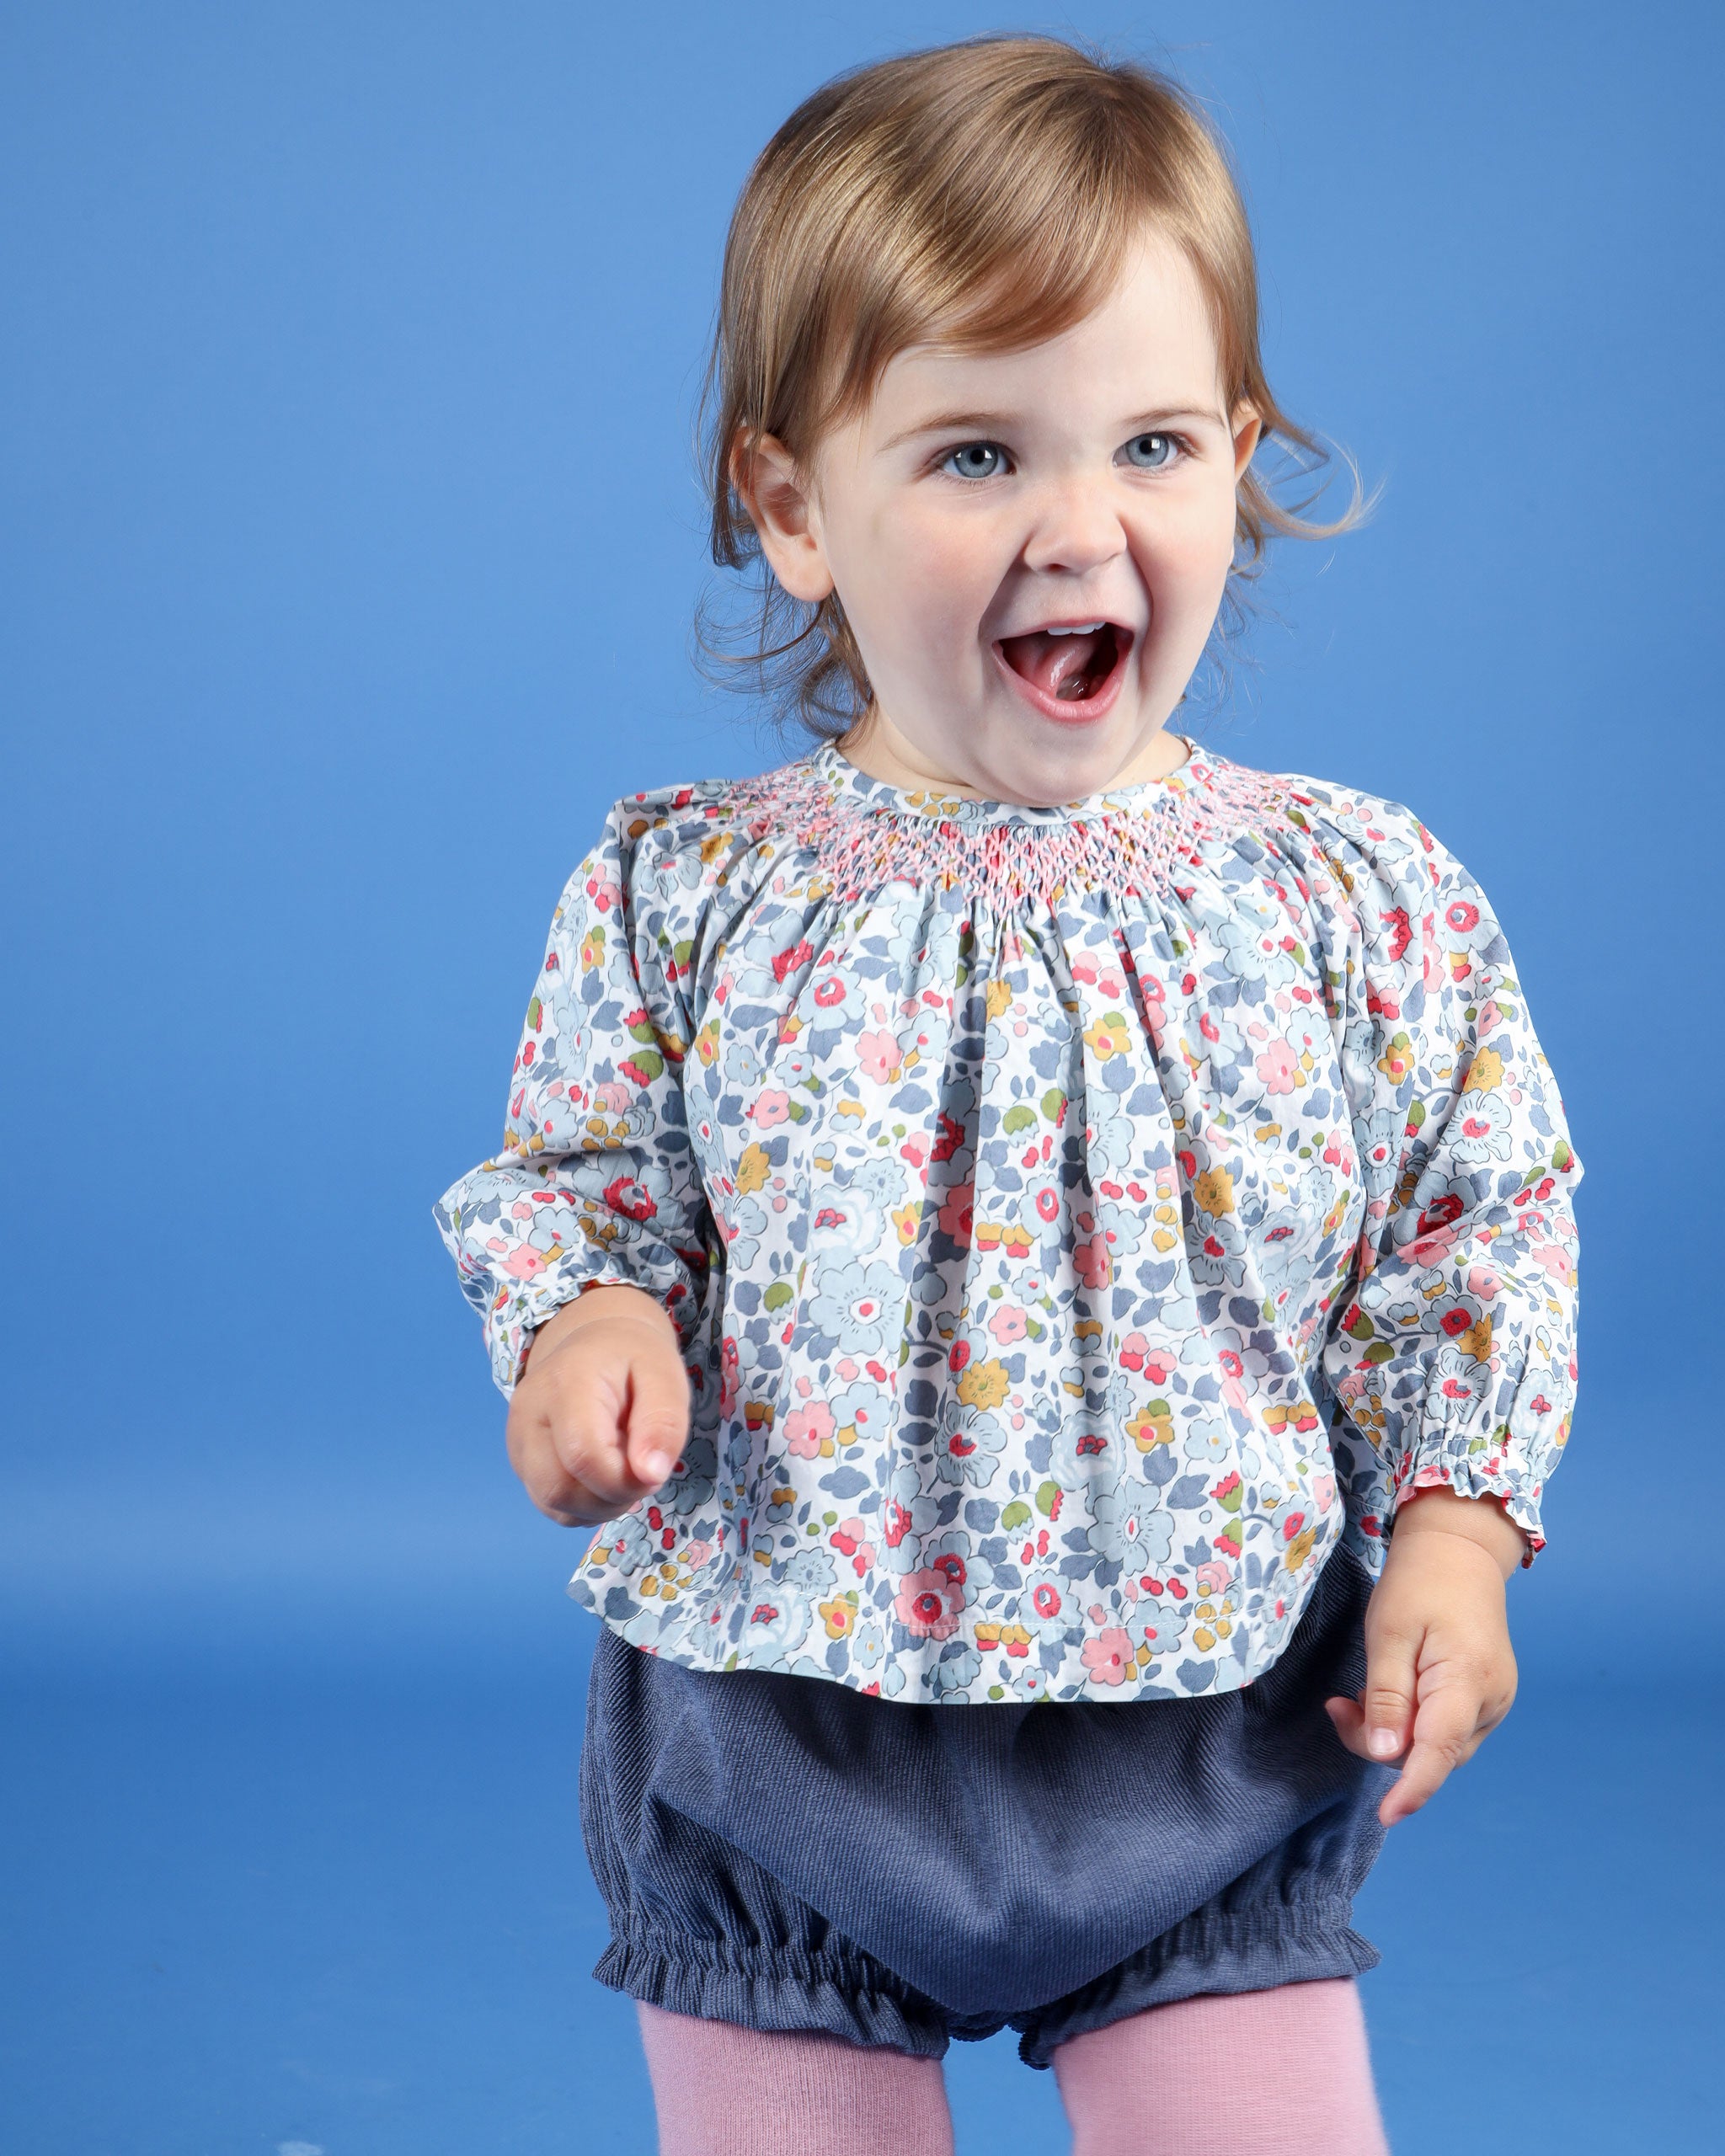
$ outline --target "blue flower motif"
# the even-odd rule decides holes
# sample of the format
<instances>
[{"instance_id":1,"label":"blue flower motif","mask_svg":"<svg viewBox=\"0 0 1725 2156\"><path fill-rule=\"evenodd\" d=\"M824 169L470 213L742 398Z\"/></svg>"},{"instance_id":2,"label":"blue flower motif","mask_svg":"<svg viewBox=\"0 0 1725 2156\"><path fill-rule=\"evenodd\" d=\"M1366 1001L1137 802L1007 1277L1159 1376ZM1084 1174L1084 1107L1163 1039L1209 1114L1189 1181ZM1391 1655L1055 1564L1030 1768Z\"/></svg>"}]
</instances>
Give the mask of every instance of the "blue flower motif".
<instances>
[{"instance_id":1,"label":"blue flower motif","mask_svg":"<svg viewBox=\"0 0 1725 2156\"><path fill-rule=\"evenodd\" d=\"M981 1669L981 1657L975 1647L966 1646L959 1655L943 1657L935 1662L928 1671L929 1687L937 1704L942 1699L963 1693L975 1679Z\"/></svg>"},{"instance_id":2,"label":"blue flower motif","mask_svg":"<svg viewBox=\"0 0 1725 2156\"><path fill-rule=\"evenodd\" d=\"M841 1352L854 1355L880 1353L891 1331L902 1322L905 1299L903 1283L895 1270L884 1263L855 1262L839 1265L824 1264L818 1272L819 1289L805 1305L809 1321L824 1334L836 1340Z\"/></svg>"}]
</instances>

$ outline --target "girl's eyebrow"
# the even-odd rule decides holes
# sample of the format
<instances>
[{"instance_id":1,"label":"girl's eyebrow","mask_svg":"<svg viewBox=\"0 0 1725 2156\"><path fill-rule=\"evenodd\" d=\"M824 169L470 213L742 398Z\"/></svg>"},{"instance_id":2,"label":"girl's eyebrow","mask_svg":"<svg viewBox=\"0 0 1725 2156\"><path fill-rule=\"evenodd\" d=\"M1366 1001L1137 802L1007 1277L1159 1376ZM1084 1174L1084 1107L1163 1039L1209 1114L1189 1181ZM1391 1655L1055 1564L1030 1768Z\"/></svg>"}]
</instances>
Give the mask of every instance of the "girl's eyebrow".
<instances>
[{"instance_id":1,"label":"girl's eyebrow","mask_svg":"<svg viewBox=\"0 0 1725 2156\"><path fill-rule=\"evenodd\" d=\"M922 419L891 435L882 446L883 452L926 435L951 432L969 432L980 436L992 430L1007 432L1022 424L1022 416L971 410L956 410ZM1144 432L1173 422L1198 420L1226 426L1226 419L1219 409L1194 406L1166 408L1140 413L1122 423L1129 435Z\"/></svg>"},{"instance_id":2,"label":"girl's eyebrow","mask_svg":"<svg viewBox=\"0 0 1725 2156\"><path fill-rule=\"evenodd\" d=\"M1002 414L972 411L953 411L921 420L892 435L882 446L889 450L923 435L943 432L967 430L982 434L991 430L1008 430L1018 423L1015 417Z\"/></svg>"}]
</instances>

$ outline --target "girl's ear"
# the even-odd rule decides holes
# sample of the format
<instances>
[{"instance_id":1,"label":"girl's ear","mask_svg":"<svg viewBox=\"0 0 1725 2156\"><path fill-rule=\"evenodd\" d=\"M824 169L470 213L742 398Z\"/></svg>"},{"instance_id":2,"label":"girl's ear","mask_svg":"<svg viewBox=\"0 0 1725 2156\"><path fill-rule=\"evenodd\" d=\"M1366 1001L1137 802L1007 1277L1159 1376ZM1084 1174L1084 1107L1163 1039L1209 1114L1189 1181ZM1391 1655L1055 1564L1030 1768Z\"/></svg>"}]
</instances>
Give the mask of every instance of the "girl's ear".
<instances>
[{"instance_id":1,"label":"girl's ear","mask_svg":"<svg viewBox=\"0 0 1725 2156\"><path fill-rule=\"evenodd\" d=\"M834 590L834 579L828 568L812 493L786 446L775 436L762 433L740 437L729 459L732 483L750 517L767 562L780 584L791 597L808 604L819 604Z\"/></svg>"},{"instance_id":2,"label":"girl's ear","mask_svg":"<svg viewBox=\"0 0 1725 2156\"><path fill-rule=\"evenodd\" d=\"M1261 438L1263 429L1261 418L1250 405L1242 403L1236 408L1231 423L1236 483L1242 478Z\"/></svg>"}]
</instances>

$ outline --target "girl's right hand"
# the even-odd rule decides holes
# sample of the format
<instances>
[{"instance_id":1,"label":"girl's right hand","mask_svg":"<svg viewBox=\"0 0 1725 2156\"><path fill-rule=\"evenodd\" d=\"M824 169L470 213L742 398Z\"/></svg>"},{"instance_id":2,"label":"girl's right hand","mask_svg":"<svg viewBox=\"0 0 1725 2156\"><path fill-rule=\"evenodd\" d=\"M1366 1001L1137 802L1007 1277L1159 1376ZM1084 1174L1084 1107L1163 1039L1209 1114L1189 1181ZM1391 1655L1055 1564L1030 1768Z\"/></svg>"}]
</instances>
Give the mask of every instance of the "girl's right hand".
<instances>
[{"instance_id":1,"label":"girl's right hand","mask_svg":"<svg viewBox=\"0 0 1725 2156\"><path fill-rule=\"evenodd\" d=\"M676 1331L663 1308L650 1296L629 1286L606 1286L589 1290L560 1310L532 1336L526 1369L513 1391L505 1439L511 1463L539 1511L563 1525L594 1525L626 1512L667 1479L687 1437L689 1386Z\"/></svg>"}]
</instances>

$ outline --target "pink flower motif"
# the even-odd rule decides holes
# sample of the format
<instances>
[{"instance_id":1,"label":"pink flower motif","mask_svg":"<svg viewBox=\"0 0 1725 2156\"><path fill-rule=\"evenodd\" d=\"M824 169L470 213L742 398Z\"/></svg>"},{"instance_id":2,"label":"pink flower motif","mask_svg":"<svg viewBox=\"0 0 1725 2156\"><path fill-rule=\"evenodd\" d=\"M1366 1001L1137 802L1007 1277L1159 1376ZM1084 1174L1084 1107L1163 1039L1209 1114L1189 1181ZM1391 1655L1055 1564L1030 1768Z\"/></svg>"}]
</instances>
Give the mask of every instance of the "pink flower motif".
<instances>
[{"instance_id":1,"label":"pink flower motif","mask_svg":"<svg viewBox=\"0 0 1725 2156\"><path fill-rule=\"evenodd\" d=\"M792 1411L785 1418L784 1429L789 1450L796 1458L812 1459L820 1455L823 1441L831 1439L836 1427L831 1412L825 1402L816 1400L805 1407Z\"/></svg>"},{"instance_id":2,"label":"pink flower motif","mask_svg":"<svg viewBox=\"0 0 1725 2156\"><path fill-rule=\"evenodd\" d=\"M623 1081L613 1080L594 1086L592 1094L593 1104L613 1113L621 1113L628 1110L637 1090Z\"/></svg>"},{"instance_id":3,"label":"pink flower motif","mask_svg":"<svg viewBox=\"0 0 1725 2156\"><path fill-rule=\"evenodd\" d=\"M547 1269L547 1261L538 1251L524 1244L512 1252L502 1269L515 1279L529 1282Z\"/></svg>"},{"instance_id":4,"label":"pink flower motif","mask_svg":"<svg viewBox=\"0 0 1725 2156\"><path fill-rule=\"evenodd\" d=\"M1465 1221L1460 1219L1440 1225L1417 1237L1403 1246L1401 1255L1406 1262L1424 1267L1432 1267L1441 1263L1465 1234Z\"/></svg>"},{"instance_id":5,"label":"pink flower motif","mask_svg":"<svg viewBox=\"0 0 1725 2156\"><path fill-rule=\"evenodd\" d=\"M929 1567L906 1575L901 1582L895 1599L895 1613L915 1636L945 1640L957 1629L964 1602L964 1587L944 1570Z\"/></svg>"},{"instance_id":6,"label":"pink flower motif","mask_svg":"<svg viewBox=\"0 0 1725 2156\"><path fill-rule=\"evenodd\" d=\"M939 1209L938 1224L942 1232L961 1246L969 1247L972 1239L973 1215L973 1187L967 1183L952 1188Z\"/></svg>"},{"instance_id":7,"label":"pink flower motif","mask_svg":"<svg viewBox=\"0 0 1725 2156\"><path fill-rule=\"evenodd\" d=\"M1571 1271L1569 1255L1560 1244L1546 1243L1532 1246L1531 1254L1534 1260L1556 1278L1561 1281L1567 1278Z\"/></svg>"},{"instance_id":8,"label":"pink flower motif","mask_svg":"<svg viewBox=\"0 0 1725 2156\"><path fill-rule=\"evenodd\" d=\"M1312 1492L1314 1502L1321 1511L1327 1513L1332 1506L1336 1492L1336 1485L1332 1476L1326 1473L1313 1478Z\"/></svg>"},{"instance_id":9,"label":"pink flower motif","mask_svg":"<svg viewBox=\"0 0 1725 2156\"><path fill-rule=\"evenodd\" d=\"M1300 1076L1299 1060L1289 1042L1285 1038L1275 1038L1263 1053L1254 1058L1254 1066L1269 1093L1275 1095L1292 1093L1297 1088Z\"/></svg>"},{"instance_id":10,"label":"pink flower motif","mask_svg":"<svg viewBox=\"0 0 1725 2156\"><path fill-rule=\"evenodd\" d=\"M856 1055L864 1075L877 1082L886 1082L898 1076L902 1068L902 1056L898 1039L890 1031L883 1030L862 1033L856 1041Z\"/></svg>"},{"instance_id":11,"label":"pink flower motif","mask_svg":"<svg viewBox=\"0 0 1725 2156\"><path fill-rule=\"evenodd\" d=\"M713 1545L704 1540L696 1540L688 1544L682 1553L683 1561L690 1570L696 1569L705 1563L713 1553Z\"/></svg>"},{"instance_id":12,"label":"pink flower motif","mask_svg":"<svg viewBox=\"0 0 1725 2156\"><path fill-rule=\"evenodd\" d=\"M1123 1683L1134 1667L1134 1651L1127 1631L1120 1627L1110 1627L1083 1642L1081 1656L1090 1682L1114 1687Z\"/></svg>"},{"instance_id":13,"label":"pink flower motif","mask_svg":"<svg viewBox=\"0 0 1725 2156\"><path fill-rule=\"evenodd\" d=\"M758 1127L764 1129L774 1127L788 1120L790 1113L790 1098L788 1093L781 1090L770 1089L762 1091L756 1097L750 1113Z\"/></svg>"},{"instance_id":14,"label":"pink flower motif","mask_svg":"<svg viewBox=\"0 0 1725 2156\"><path fill-rule=\"evenodd\" d=\"M1111 1266L1105 1238L1099 1234L1090 1239L1076 1244L1073 1251L1074 1269L1079 1282L1095 1289L1107 1285L1110 1277Z\"/></svg>"},{"instance_id":15,"label":"pink flower motif","mask_svg":"<svg viewBox=\"0 0 1725 2156\"><path fill-rule=\"evenodd\" d=\"M1220 1593L1226 1588L1231 1576L1231 1566L1221 1560L1211 1560L1197 1567L1194 1577L1200 1592L1205 1595Z\"/></svg>"},{"instance_id":16,"label":"pink flower motif","mask_svg":"<svg viewBox=\"0 0 1725 2156\"><path fill-rule=\"evenodd\" d=\"M988 1329L1000 1346L1006 1347L1024 1338L1028 1330L1027 1315L1022 1309L1008 1304L1001 1304L988 1321Z\"/></svg>"}]
</instances>

